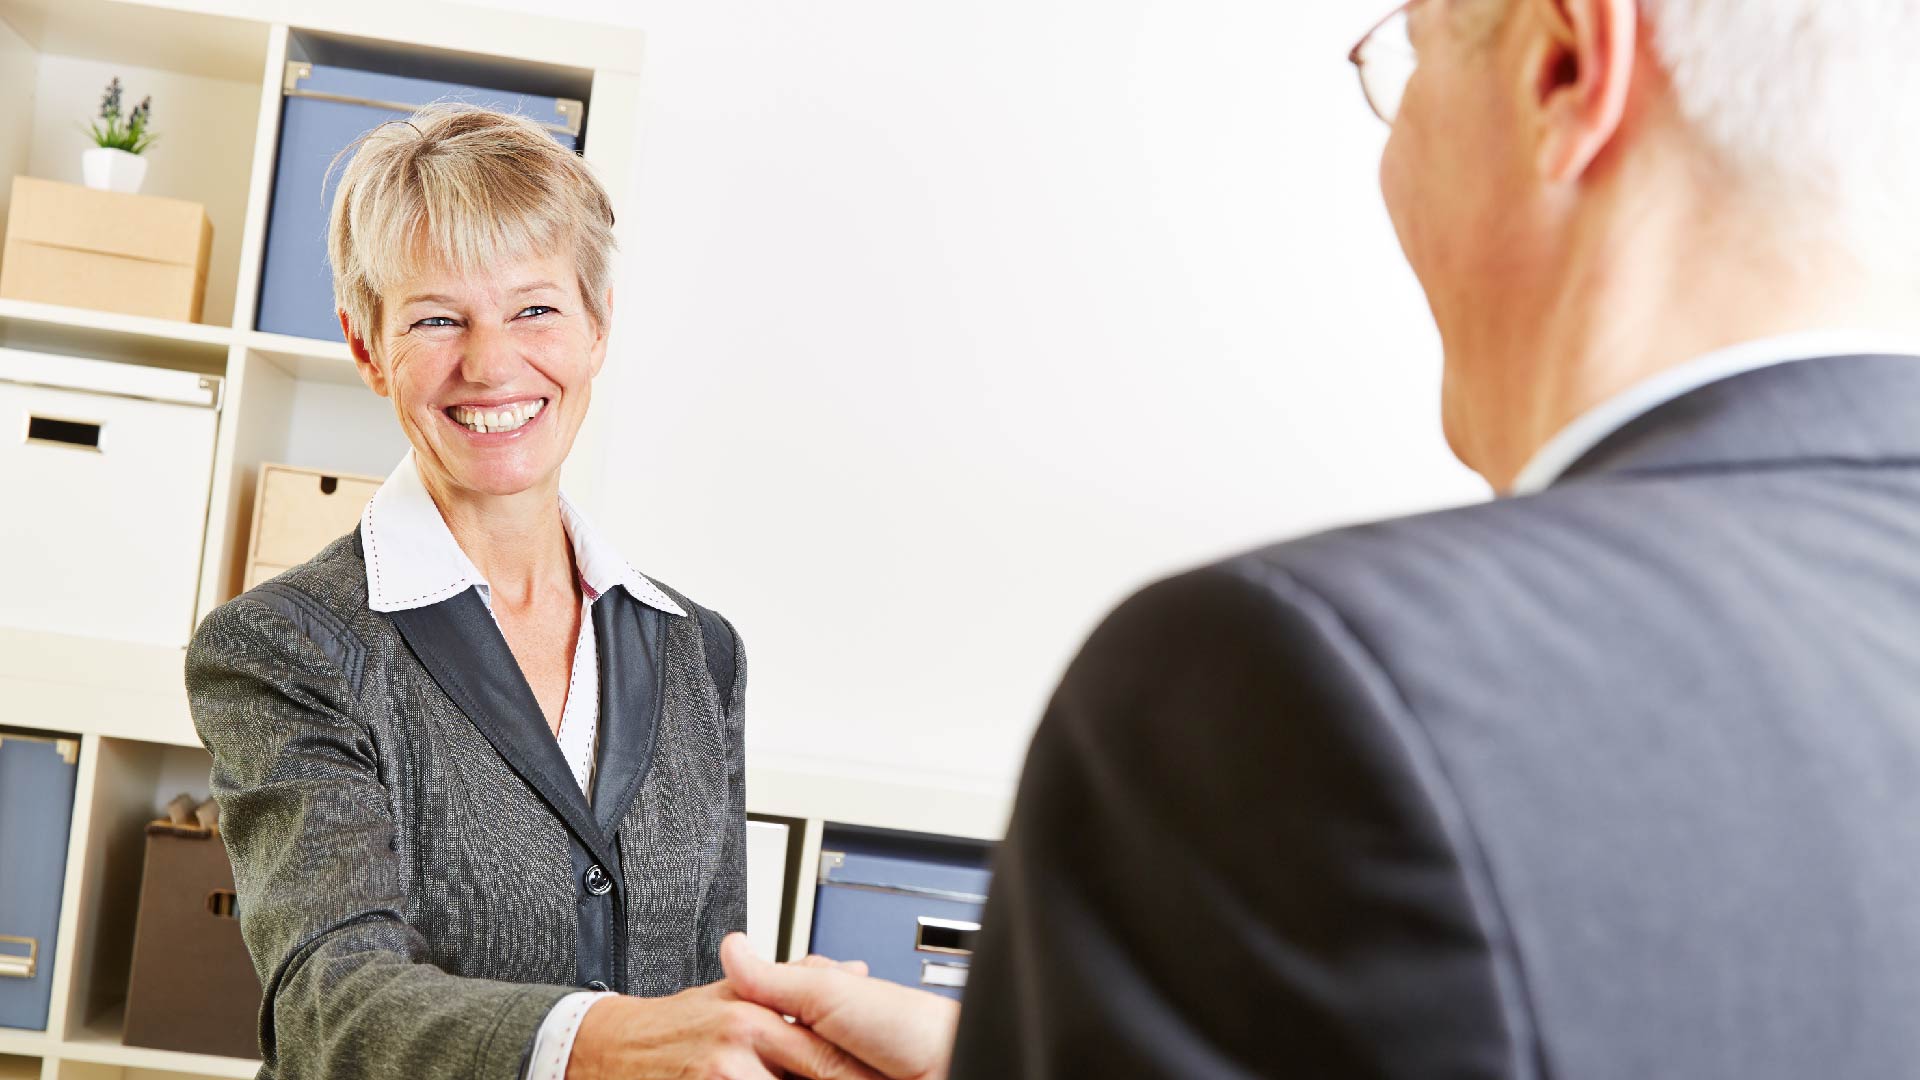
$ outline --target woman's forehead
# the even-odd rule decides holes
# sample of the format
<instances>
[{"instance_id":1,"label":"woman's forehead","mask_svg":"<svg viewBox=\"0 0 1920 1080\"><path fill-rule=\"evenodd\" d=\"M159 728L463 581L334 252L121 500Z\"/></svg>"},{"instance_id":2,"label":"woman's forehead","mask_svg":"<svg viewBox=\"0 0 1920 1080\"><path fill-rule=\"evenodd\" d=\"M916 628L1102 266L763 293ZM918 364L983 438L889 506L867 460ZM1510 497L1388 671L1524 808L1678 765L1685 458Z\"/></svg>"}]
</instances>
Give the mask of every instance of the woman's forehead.
<instances>
[{"instance_id":1,"label":"woman's forehead","mask_svg":"<svg viewBox=\"0 0 1920 1080\"><path fill-rule=\"evenodd\" d=\"M400 268L384 290L389 303L401 304L431 300L447 301L514 297L542 291L577 292L578 274L573 258L565 252L512 258L476 266L463 266L443 257L417 258Z\"/></svg>"}]
</instances>

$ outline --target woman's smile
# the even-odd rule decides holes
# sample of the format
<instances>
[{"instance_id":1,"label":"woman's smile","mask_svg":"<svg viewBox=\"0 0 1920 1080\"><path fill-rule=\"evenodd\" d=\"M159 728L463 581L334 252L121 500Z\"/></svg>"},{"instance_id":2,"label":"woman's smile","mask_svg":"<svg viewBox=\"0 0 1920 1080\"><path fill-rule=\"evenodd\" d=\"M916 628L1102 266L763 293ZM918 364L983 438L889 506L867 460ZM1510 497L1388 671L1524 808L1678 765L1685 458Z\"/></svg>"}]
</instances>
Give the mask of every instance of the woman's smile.
<instances>
[{"instance_id":1,"label":"woman's smile","mask_svg":"<svg viewBox=\"0 0 1920 1080\"><path fill-rule=\"evenodd\" d=\"M440 410L440 414L473 441L484 444L509 441L522 435L546 414L550 398L531 397L488 406L453 405Z\"/></svg>"}]
</instances>

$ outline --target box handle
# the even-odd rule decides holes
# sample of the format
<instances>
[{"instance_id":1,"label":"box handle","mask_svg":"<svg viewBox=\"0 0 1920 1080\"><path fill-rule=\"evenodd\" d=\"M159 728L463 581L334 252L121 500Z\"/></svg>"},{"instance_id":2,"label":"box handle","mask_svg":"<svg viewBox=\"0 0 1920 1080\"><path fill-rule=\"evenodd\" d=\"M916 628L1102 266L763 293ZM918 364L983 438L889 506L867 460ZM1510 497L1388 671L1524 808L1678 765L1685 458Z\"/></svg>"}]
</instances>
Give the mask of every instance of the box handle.
<instances>
[{"instance_id":1,"label":"box handle","mask_svg":"<svg viewBox=\"0 0 1920 1080\"><path fill-rule=\"evenodd\" d=\"M921 985L947 988L962 989L966 988L969 970L965 965L927 960L922 962Z\"/></svg>"},{"instance_id":2,"label":"box handle","mask_svg":"<svg viewBox=\"0 0 1920 1080\"><path fill-rule=\"evenodd\" d=\"M16 731L0 732L0 747L9 741L50 745L66 765L73 765L77 763L80 743L77 739L60 737L27 735Z\"/></svg>"},{"instance_id":3,"label":"box handle","mask_svg":"<svg viewBox=\"0 0 1920 1080\"><path fill-rule=\"evenodd\" d=\"M941 919L923 916L917 919L915 951L953 956L970 957L973 952L974 943L980 931L980 923Z\"/></svg>"},{"instance_id":4,"label":"box handle","mask_svg":"<svg viewBox=\"0 0 1920 1080\"><path fill-rule=\"evenodd\" d=\"M14 953L0 952L0 977L12 977L26 979L34 979L37 971L37 940L33 938L0 934L0 944L23 945L28 949L24 956Z\"/></svg>"},{"instance_id":5,"label":"box handle","mask_svg":"<svg viewBox=\"0 0 1920 1080\"><path fill-rule=\"evenodd\" d=\"M312 76L312 64L300 61L288 61L283 73L283 95L287 96L370 107L396 112L413 113L420 105L310 90L301 87L300 82ZM555 112L565 118L564 123L535 120L543 129L579 137L584 115L583 103L573 99L555 99Z\"/></svg>"},{"instance_id":6,"label":"box handle","mask_svg":"<svg viewBox=\"0 0 1920 1080\"><path fill-rule=\"evenodd\" d=\"M99 442L103 424L98 422L33 414L29 414L24 439L28 443L35 443L100 452Z\"/></svg>"}]
</instances>

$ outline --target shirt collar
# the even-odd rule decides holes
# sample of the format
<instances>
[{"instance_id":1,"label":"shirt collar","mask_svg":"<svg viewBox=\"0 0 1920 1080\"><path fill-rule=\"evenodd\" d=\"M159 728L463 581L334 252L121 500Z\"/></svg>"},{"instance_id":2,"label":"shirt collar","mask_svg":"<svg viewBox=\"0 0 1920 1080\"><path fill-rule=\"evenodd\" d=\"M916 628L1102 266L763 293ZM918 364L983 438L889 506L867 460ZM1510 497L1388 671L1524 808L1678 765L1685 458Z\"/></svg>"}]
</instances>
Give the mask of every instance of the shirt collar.
<instances>
[{"instance_id":1,"label":"shirt collar","mask_svg":"<svg viewBox=\"0 0 1920 1080\"><path fill-rule=\"evenodd\" d=\"M1508 496L1525 496L1545 490L1588 451L1637 418L1698 388L1730 377L1779 364L1826 357L1857 355L1920 355L1920 341L1879 332L1835 329L1811 331L1756 339L1702 355L1639 382L1583 413L1538 449L1516 476Z\"/></svg>"},{"instance_id":2,"label":"shirt collar","mask_svg":"<svg viewBox=\"0 0 1920 1080\"><path fill-rule=\"evenodd\" d=\"M375 611L393 611L426 606L449 598L472 586L490 608L490 586L454 538L419 475L417 462L411 447L363 509L360 531L365 552L370 606ZM685 617L685 611L621 557L562 492L559 497L563 525L571 544L586 600L590 602L616 585L624 586L631 597L670 614Z\"/></svg>"}]
</instances>

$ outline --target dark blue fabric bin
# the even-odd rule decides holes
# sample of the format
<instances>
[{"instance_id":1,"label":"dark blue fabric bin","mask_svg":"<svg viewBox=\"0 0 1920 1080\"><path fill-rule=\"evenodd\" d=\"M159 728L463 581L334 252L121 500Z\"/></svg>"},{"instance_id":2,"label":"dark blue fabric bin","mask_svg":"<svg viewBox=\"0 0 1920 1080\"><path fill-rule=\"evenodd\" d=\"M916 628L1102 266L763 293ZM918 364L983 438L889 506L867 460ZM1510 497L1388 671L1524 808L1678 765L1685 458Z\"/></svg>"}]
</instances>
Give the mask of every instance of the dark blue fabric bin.
<instances>
[{"instance_id":1,"label":"dark blue fabric bin","mask_svg":"<svg viewBox=\"0 0 1920 1080\"><path fill-rule=\"evenodd\" d=\"M278 152L255 326L261 331L336 341L344 340L337 320L326 253L326 229L332 196L344 158L330 179L327 174L336 154L382 122L403 119L420 106L447 99L522 114L545 124L579 130L584 117L581 102L493 90L453 83L295 61L288 64ZM551 131L558 144L578 150L578 135L562 130Z\"/></svg>"},{"instance_id":2,"label":"dark blue fabric bin","mask_svg":"<svg viewBox=\"0 0 1920 1080\"><path fill-rule=\"evenodd\" d=\"M873 976L956 998L960 997L991 875L987 867L992 848L984 843L836 828L824 837L810 951L839 960L863 960Z\"/></svg>"},{"instance_id":3,"label":"dark blue fabric bin","mask_svg":"<svg viewBox=\"0 0 1920 1080\"><path fill-rule=\"evenodd\" d=\"M0 732L0 971L11 971L31 953L35 966L31 977L0 973L0 1026L44 1031L48 1018L52 975L77 772L78 738L53 738Z\"/></svg>"}]
</instances>

